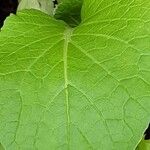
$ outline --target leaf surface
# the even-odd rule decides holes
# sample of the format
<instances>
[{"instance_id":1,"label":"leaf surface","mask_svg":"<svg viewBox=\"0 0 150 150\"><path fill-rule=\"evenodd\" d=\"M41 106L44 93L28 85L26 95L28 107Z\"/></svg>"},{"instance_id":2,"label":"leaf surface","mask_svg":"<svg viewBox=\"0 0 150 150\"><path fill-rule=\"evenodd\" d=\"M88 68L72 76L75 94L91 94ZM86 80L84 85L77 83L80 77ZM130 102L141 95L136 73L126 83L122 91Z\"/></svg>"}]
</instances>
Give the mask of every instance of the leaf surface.
<instances>
[{"instance_id":1,"label":"leaf surface","mask_svg":"<svg viewBox=\"0 0 150 150\"><path fill-rule=\"evenodd\" d=\"M0 34L0 142L6 150L38 150L60 149L63 150L93 150L131 150L135 149L142 136L144 131L150 120L150 47L150 25L149 21L150 17L150 13L149 9L150 5L149 1L136 0L132 1L119 0L86 0L83 4L81 17L82 21L76 28L71 28L63 22L54 19L47 15L35 10L26 10L19 13L8 18Z\"/></svg>"},{"instance_id":2,"label":"leaf surface","mask_svg":"<svg viewBox=\"0 0 150 150\"><path fill-rule=\"evenodd\" d=\"M137 150L150 150L150 140L145 140L143 138L136 149Z\"/></svg>"}]
</instances>

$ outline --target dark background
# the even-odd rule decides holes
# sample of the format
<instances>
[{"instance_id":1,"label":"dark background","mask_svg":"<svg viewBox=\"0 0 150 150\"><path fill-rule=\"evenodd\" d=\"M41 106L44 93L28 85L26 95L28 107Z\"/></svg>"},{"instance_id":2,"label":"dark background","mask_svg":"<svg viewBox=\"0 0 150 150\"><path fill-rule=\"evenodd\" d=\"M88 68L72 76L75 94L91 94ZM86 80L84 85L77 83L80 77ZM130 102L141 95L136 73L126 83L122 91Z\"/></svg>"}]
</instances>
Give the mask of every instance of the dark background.
<instances>
[{"instance_id":1,"label":"dark background","mask_svg":"<svg viewBox=\"0 0 150 150\"><path fill-rule=\"evenodd\" d=\"M18 4L18 0L0 0L0 29L3 25L3 23L7 16L9 16L10 13L14 13L15 15ZM145 139L150 139L150 124L148 128L145 132ZM54 0L54 5L57 4L57 0Z\"/></svg>"},{"instance_id":2,"label":"dark background","mask_svg":"<svg viewBox=\"0 0 150 150\"><path fill-rule=\"evenodd\" d=\"M3 23L3 22L7 16L11 13L16 13L16 11L18 4L18 0L0 0L0 27L2 27Z\"/></svg>"}]
</instances>

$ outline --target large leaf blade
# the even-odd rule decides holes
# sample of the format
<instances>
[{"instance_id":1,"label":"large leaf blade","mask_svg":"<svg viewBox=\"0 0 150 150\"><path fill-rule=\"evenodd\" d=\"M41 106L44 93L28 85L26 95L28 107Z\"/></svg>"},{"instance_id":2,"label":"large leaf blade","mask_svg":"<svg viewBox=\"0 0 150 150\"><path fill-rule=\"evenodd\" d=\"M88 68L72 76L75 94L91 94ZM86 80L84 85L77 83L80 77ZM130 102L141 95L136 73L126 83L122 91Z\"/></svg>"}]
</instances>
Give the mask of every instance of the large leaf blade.
<instances>
[{"instance_id":1,"label":"large leaf blade","mask_svg":"<svg viewBox=\"0 0 150 150\"><path fill-rule=\"evenodd\" d=\"M104 149L124 149L134 149L141 138L144 131L149 121L150 93L149 76L149 51L148 47L149 33L147 28L149 24L142 25L142 23L136 19L141 17L140 13L136 14L137 18L133 20L131 11L127 11L129 9L121 2L116 6L112 7L112 11L117 13L109 13L102 19L103 15L99 11L101 5L98 6L98 0L93 3L89 0L84 2L82 13L82 22L78 27L71 29L66 24L57 21L37 11L24 11L19 13L18 17L13 16L9 18L0 35L0 51L1 55L0 72L0 108L1 106L0 141L6 149L20 149L24 150L29 149ZM127 12L125 19L118 19L121 15L117 10L123 7ZM136 2L132 2L132 6L136 6L136 10L143 9L143 5L150 4L146 2L137 7ZM146 16L150 16L148 11L145 12L145 20L147 20ZM88 13L93 14L97 14L89 17ZM96 7L89 7L89 3L91 5ZM128 25L126 21L128 15ZM127 4L129 2L121 1ZM135 8L131 6L131 10ZM102 2L106 5L109 4Z\"/></svg>"}]
</instances>

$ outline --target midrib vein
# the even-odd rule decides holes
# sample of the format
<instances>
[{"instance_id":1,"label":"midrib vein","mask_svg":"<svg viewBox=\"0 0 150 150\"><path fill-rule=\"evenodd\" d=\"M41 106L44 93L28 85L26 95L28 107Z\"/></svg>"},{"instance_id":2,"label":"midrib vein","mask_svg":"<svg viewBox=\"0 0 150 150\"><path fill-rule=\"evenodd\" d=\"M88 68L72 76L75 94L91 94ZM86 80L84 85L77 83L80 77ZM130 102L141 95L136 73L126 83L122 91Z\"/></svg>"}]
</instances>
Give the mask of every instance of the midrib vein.
<instances>
[{"instance_id":1,"label":"midrib vein","mask_svg":"<svg viewBox=\"0 0 150 150\"><path fill-rule=\"evenodd\" d=\"M71 148L69 148L70 146L70 115L69 100L68 85L68 69L67 71L68 65L68 61L67 59L68 55L67 57L68 53L68 46L71 36L72 32L72 28L69 28L69 27L65 30L64 35L64 39L65 39L63 52L64 68L64 74L65 90L65 94L66 106L67 122L67 138L68 146L68 150Z\"/></svg>"}]
</instances>

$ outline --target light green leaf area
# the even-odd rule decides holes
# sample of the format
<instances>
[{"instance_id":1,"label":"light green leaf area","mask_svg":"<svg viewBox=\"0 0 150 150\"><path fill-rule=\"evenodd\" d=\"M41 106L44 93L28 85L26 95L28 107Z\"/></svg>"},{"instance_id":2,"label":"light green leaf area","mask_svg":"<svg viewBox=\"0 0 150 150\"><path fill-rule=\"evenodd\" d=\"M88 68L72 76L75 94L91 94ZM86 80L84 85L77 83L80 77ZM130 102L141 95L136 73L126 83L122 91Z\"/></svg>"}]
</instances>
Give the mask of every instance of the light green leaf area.
<instances>
[{"instance_id":1,"label":"light green leaf area","mask_svg":"<svg viewBox=\"0 0 150 150\"><path fill-rule=\"evenodd\" d=\"M61 1L57 4L59 4L55 12L55 15L54 15L56 19L64 20L66 22L72 27L74 27L80 24L81 20L81 9L83 1L84 0L59 0Z\"/></svg>"},{"instance_id":2,"label":"light green leaf area","mask_svg":"<svg viewBox=\"0 0 150 150\"><path fill-rule=\"evenodd\" d=\"M2 146L0 142L0 150L4 150L3 146Z\"/></svg>"},{"instance_id":3,"label":"light green leaf area","mask_svg":"<svg viewBox=\"0 0 150 150\"><path fill-rule=\"evenodd\" d=\"M53 3L52 0L20 0L19 3L19 5L17 9L18 11L26 9L36 9L41 11L47 14L52 16L53 14L53 9L54 11L53 7Z\"/></svg>"},{"instance_id":4,"label":"light green leaf area","mask_svg":"<svg viewBox=\"0 0 150 150\"><path fill-rule=\"evenodd\" d=\"M150 140L145 140L143 138L136 149L137 150L150 150Z\"/></svg>"},{"instance_id":5,"label":"light green leaf area","mask_svg":"<svg viewBox=\"0 0 150 150\"><path fill-rule=\"evenodd\" d=\"M82 22L76 28L71 28L61 21L56 20L45 14L35 10L26 10L8 18L0 34L0 142L6 150L107 150L134 150L142 137L144 132L150 121L150 21L150 4L149 0L136 0L132 1L126 0L85 0L82 9Z\"/></svg>"}]
</instances>

